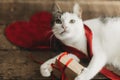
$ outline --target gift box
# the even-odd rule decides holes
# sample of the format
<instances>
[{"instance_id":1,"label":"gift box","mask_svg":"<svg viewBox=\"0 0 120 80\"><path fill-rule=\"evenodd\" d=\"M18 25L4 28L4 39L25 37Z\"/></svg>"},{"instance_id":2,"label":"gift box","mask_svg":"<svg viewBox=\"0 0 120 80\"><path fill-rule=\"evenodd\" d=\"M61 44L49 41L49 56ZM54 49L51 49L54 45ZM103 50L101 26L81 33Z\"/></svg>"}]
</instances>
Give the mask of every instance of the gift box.
<instances>
[{"instance_id":1,"label":"gift box","mask_svg":"<svg viewBox=\"0 0 120 80\"><path fill-rule=\"evenodd\" d=\"M53 73L55 76L61 80L74 80L74 78L80 74L81 74L82 70L83 72L84 67L76 61L70 57L68 56L67 52L62 53L59 57L58 55L58 58L56 60L55 64L52 64L53 69Z\"/></svg>"}]
</instances>

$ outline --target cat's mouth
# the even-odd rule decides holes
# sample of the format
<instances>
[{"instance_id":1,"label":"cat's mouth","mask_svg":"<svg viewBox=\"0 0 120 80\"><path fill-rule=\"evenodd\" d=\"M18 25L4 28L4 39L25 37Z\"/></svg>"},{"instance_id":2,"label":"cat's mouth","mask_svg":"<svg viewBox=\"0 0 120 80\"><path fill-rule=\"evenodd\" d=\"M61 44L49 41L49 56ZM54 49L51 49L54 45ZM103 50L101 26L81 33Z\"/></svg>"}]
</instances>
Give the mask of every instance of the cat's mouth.
<instances>
[{"instance_id":1,"label":"cat's mouth","mask_svg":"<svg viewBox=\"0 0 120 80\"><path fill-rule=\"evenodd\" d=\"M59 34L61 35L65 33L66 32L64 31Z\"/></svg>"},{"instance_id":2,"label":"cat's mouth","mask_svg":"<svg viewBox=\"0 0 120 80\"><path fill-rule=\"evenodd\" d=\"M68 31L64 29L60 34L61 35L62 35Z\"/></svg>"}]
</instances>

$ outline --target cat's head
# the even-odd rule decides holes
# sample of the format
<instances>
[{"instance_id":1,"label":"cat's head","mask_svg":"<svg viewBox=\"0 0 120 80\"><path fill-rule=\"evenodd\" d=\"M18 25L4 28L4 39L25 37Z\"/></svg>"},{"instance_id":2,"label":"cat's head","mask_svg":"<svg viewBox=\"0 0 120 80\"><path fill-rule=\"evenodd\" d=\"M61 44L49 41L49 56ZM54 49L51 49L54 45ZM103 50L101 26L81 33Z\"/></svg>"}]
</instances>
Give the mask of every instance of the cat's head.
<instances>
[{"instance_id":1,"label":"cat's head","mask_svg":"<svg viewBox=\"0 0 120 80\"><path fill-rule=\"evenodd\" d=\"M73 12L68 12L62 13L61 10L56 10L58 11L54 12L53 16L54 14L54 23L52 29L53 32L56 37L61 40L74 38L76 35L76 38L78 34L79 36L79 34L83 28L83 23L81 17L82 12L80 6L76 3L73 7Z\"/></svg>"}]
</instances>

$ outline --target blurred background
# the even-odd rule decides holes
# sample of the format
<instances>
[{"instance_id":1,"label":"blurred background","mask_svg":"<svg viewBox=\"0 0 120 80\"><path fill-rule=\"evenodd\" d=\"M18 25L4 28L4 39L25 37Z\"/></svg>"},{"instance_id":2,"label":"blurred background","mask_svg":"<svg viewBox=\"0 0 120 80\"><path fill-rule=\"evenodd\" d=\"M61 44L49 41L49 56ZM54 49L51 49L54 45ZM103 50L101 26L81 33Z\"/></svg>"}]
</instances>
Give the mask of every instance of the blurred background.
<instances>
[{"instance_id":1,"label":"blurred background","mask_svg":"<svg viewBox=\"0 0 120 80\"><path fill-rule=\"evenodd\" d=\"M52 12L52 8L54 3L55 3L56 1L63 11L72 11L73 3L74 5L75 0L0 0L0 80L8 79L9 80L51 80L51 78L43 78L40 73L39 71L39 67L40 65L34 62L28 58L28 56L31 52L35 56L37 60L44 61L56 55L54 52L46 52L34 51L30 51L23 49L20 48L10 43L6 38L4 34L4 30L6 27L9 24L19 20L29 20L30 16L34 15L33 14L44 10L45 11ZM79 3L83 11L82 17L84 21L85 20L90 19L102 16L112 16L110 17L116 16L120 16L120 1L118 0L77 0ZM117 73L119 73L120 71L119 71L111 66L108 66L111 70ZM94 79L105 79L105 77L101 75L99 75ZM42 59L41 57L42 55Z\"/></svg>"},{"instance_id":2,"label":"blurred background","mask_svg":"<svg viewBox=\"0 0 120 80\"><path fill-rule=\"evenodd\" d=\"M48 0L50 1L46 0L0 0L0 23L1 21L3 22L7 22L7 23L15 20L26 19L27 19L34 13L42 10L46 10L52 12L52 7L54 2L57 2L64 12L65 11L70 11L72 10L73 2L74 4L75 0ZM120 14L120 1L118 0L77 0L80 4L80 5L83 10L83 18L84 20L87 19L93 18L101 16L119 16Z\"/></svg>"}]
</instances>

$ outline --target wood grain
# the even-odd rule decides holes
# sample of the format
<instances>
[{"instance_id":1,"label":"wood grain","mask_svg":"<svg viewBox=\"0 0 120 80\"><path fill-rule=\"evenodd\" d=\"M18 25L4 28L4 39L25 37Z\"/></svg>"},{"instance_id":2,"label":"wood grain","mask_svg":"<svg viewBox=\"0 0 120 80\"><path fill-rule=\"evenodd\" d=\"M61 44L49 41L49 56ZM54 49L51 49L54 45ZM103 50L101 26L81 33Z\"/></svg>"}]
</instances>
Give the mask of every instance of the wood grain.
<instances>
[{"instance_id":1,"label":"wood grain","mask_svg":"<svg viewBox=\"0 0 120 80\"><path fill-rule=\"evenodd\" d=\"M30 54L31 52L33 55L36 59L36 60L40 61L44 61L43 62L49 59L50 58L52 57L50 56L56 55L56 54L48 52L33 51L29 51L25 50L24 51L18 50L14 50L2 51L1 49L0 54L0 66L1 66L0 70L0 74L1 78L6 79L12 79L17 80L15 79L24 80L30 80L28 79L33 80L49 80L52 78L45 78L41 76L39 68L40 66L40 64L36 63L32 60L29 58L28 57Z\"/></svg>"}]
</instances>

